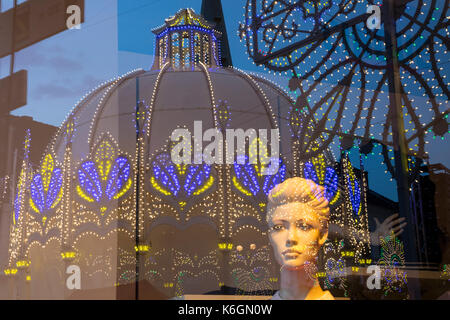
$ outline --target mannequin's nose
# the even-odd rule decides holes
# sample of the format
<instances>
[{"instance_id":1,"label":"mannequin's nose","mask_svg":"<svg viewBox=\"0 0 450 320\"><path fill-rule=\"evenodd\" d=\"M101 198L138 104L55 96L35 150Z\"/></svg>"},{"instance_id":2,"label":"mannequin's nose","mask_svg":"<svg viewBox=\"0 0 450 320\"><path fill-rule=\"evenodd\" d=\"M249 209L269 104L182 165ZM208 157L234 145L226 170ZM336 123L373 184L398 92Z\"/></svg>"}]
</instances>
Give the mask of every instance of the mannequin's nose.
<instances>
[{"instance_id":1,"label":"mannequin's nose","mask_svg":"<svg viewBox=\"0 0 450 320\"><path fill-rule=\"evenodd\" d=\"M288 233L288 237L286 242L286 246L288 246L288 247L296 245L298 243L296 233L294 229L295 228L290 228Z\"/></svg>"},{"instance_id":2,"label":"mannequin's nose","mask_svg":"<svg viewBox=\"0 0 450 320\"><path fill-rule=\"evenodd\" d=\"M289 247L295 246L297 243L297 241L293 239L288 239L286 243L286 246Z\"/></svg>"}]
</instances>

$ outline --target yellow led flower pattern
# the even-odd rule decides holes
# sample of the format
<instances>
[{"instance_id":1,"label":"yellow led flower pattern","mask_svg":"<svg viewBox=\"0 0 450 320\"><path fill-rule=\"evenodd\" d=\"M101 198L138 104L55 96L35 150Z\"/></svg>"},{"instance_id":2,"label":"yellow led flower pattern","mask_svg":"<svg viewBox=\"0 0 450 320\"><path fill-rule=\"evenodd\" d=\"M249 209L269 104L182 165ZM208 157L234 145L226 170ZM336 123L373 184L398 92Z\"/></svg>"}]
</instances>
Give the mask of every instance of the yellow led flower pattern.
<instances>
[{"instance_id":1,"label":"yellow led flower pattern","mask_svg":"<svg viewBox=\"0 0 450 320\"><path fill-rule=\"evenodd\" d=\"M177 165L171 161L171 157L169 153L161 153L156 155L151 164L151 173L150 182L153 188L163 195L176 197L178 199L187 199L193 196L199 196L210 190L213 185L215 180L213 175L211 166L204 163L199 165L192 164L190 165L181 164Z\"/></svg>"},{"instance_id":2,"label":"yellow led flower pattern","mask_svg":"<svg viewBox=\"0 0 450 320\"><path fill-rule=\"evenodd\" d=\"M126 192L130 190L132 183L131 164L127 157L123 156L116 156L116 150L108 140L104 140L96 150L93 157L93 161L87 161L83 162L78 170L78 182L77 191L78 195L88 203L101 204L104 206L112 200L116 200L124 196Z\"/></svg>"},{"instance_id":3,"label":"yellow led flower pattern","mask_svg":"<svg viewBox=\"0 0 450 320\"><path fill-rule=\"evenodd\" d=\"M340 191L338 186L339 182L339 178L337 173L335 169L331 167L326 165L325 158L323 154L317 156L312 158L311 161L305 163L303 168L304 178L312 180L317 184L322 185L325 189L325 197L329 202L331 206L338 200L340 195Z\"/></svg>"},{"instance_id":4,"label":"yellow led flower pattern","mask_svg":"<svg viewBox=\"0 0 450 320\"><path fill-rule=\"evenodd\" d=\"M58 167L55 166L55 160L51 154L47 154L42 163L40 173L34 176L31 182L30 191L31 195L30 202L30 206L35 213L39 214L46 215L59 204L62 198L63 194L62 186L63 180L62 170ZM42 222L46 222L44 218Z\"/></svg>"}]
</instances>

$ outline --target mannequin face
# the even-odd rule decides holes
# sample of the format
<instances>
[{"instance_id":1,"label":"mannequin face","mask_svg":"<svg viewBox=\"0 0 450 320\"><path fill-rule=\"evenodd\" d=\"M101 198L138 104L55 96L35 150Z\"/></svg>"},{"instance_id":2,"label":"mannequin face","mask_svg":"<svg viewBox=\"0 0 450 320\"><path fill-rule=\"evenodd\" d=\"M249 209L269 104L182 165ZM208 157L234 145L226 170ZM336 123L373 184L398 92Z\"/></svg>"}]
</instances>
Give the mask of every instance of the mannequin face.
<instances>
[{"instance_id":1,"label":"mannequin face","mask_svg":"<svg viewBox=\"0 0 450 320\"><path fill-rule=\"evenodd\" d=\"M327 237L327 233L321 233L322 225L319 218L319 214L308 205L300 202L292 202L276 207L269 217L269 234L270 242L274 250L275 258L280 265L286 268L294 269L302 267L307 261L314 262L318 254L318 250L325 241Z\"/></svg>"}]
</instances>

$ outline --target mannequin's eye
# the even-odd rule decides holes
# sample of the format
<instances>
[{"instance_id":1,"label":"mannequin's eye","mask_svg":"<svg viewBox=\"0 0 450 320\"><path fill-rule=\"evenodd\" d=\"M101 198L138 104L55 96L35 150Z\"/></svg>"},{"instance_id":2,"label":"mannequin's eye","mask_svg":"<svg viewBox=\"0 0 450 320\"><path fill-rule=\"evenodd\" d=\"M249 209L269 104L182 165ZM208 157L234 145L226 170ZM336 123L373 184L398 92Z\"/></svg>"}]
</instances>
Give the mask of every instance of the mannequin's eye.
<instances>
[{"instance_id":1,"label":"mannequin's eye","mask_svg":"<svg viewBox=\"0 0 450 320\"><path fill-rule=\"evenodd\" d=\"M279 231L283 229L285 227L281 224L278 224L271 227L272 231Z\"/></svg>"},{"instance_id":2,"label":"mannequin's eye","mask_svg":"<svg viewBox=\"0 0 450 320\"><path fill-rule=\"evenodd\" d=\"M298 222L297 225L298 228L304 231L308 231L312 229L312 226L306 223L302 222Z\"/></svg>"}]
</instances>

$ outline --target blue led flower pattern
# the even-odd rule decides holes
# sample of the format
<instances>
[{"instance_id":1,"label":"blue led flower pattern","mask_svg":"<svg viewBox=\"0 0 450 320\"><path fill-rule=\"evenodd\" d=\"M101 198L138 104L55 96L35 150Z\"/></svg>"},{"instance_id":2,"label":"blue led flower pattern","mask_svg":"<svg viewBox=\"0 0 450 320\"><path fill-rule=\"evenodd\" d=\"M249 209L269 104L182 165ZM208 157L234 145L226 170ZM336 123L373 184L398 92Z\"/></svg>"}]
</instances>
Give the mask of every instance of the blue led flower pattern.
<instances>
[{"instance_id":1,"label":"blue led flower pattern","mask_svg":"<svg viewBox=\"0 0 450 320\"><path fill-rule=\"evenodd\" d=\"M153 161L152 166L153 175L151 178L151 183L157 190L166 195L172 195L177 196L181 188L178 175L177 168L172 162L169 154L165 153L162 153L157 155Z\"/></svg>"},{"instance_id":2,"label":"blue led flower pattern","mask_svg":"<svg viewBox=\"0 0 450 320\"><path fill-rule=\"evenodd\" d=\"M34 176L31 182L30 191L31 195L30 202L30 206L36 214L45 214L58 205L62 197L62 187L63 181L62 170L56 166L52 155L48 154L44 159L42 164L40 173Z\"/></svg>"},{"instance_id":3,"label":"blue led flower pattern","mask_svg":"<svg viewBox=\"0 0 450 320\"><path fill-rule=\"evenodd\" d=\"M127 182L131 182L130 173L131 166L127 158L123 157L116 158L116 160L110 174L106 187L106 194L109 200L114 199L127 184Z\"/></svg>"},{"instance_id":4,"label":"blue led flower pattern","mask_svg":"<svg viewBox=\"0 0 450 320\"><path fill-rule=\"evenodd\" d=\"M247 157L245 157L245 164L240 164L237 162L234 163L234 168L235 178L233 178L233 182L239 191L247 195L251 195L255 196L260 190L260 186L257 172L255 166L249 163Z\"/></svg>"},{"instance_id":5,"label":"blue led flower pattern","mask_svg":"<svg viewBox=\"0 0 450 320\"><path fill-rule=\"evenodd\" d=\"M95 163L91 161L88 161L83 163L78 171L79 187L78 185L79 194L85 194L84 198L90 202L100 202L102 194L102 189L101 184Z\"/></svg>"},{"instance_id":6,"label":"blue led flower pattern","mask_svg":"<svg viewBox=\"0 0 450 320\"><path fill-rule=\"evenodd\" d=\"M171 160L170 154L166 153L161 153L156 155L152 162L152 173L150 180L152 187L160 193L167 196L173 196L179 198L183 198L200 195L202 194L211 188L214 182L214 178L212 174L211 166L204 163L198 165L194 164L189 165L181 164L176 165Z\"/></svg>"},{"instance_id":7,"label":"blue led flower pattern","mask_svg":"<svg viewBox=\"0 0 450 320\"><path fill-rule=\"evenodd\" d=\"M203 186L207 184L211 177L211 166L204 164L199 165L188 165L187 170L186 178L184 184L184 189L189 197L192 195Z\"/></svg>"},{"instance_id":8,"label":"blue led flower pattern","mask_svg":"<svg viewBox=\"0 0 450 320\"><path fill-rule=\"evenodd\" d=\"M128 159L123 156L119 156L113 161L96 162L92 161L85 161L78 170L78 181L77 192L79 196L89 203L103 203L119 199L131 188L132 184L131 165Z\"/></svg>"},{"instance_id":9,"label":"blue led flower pattern","mask_svg":"<svg viewBox=\"0 0 450 320\"><path fill-rule=\"evenodd\" d=\"M262 168L261 164L251 164L248 157L244 155L244 163L240 165L240 161L236 161L233 166L234 170L234 175L231 181L238 191L247 196L256 196L262 192L266 197L269 194L270 190L286 179L286 167L282 160L278 158L279 164L279 170L274 175L262 175Z\"/></svg>"},{"instance_id":10,"label":"blue led flower pattern","mask_svg":"<svg viewBox=\"0 0 450 320\"><path fill-rule=\"evenodd\" d=\"M313 158L311 162L306 162L303 168L304 178L309 179L322 186L325 188L325 197L329 202L330 204L334 204L338 200L340 192L338 186L339 180L338 175L335 169L326 165L322 154L317 157Z\"/></svg>"},{"instance_id":11,"label":"blue led flower pattern","mask_svg":"<svg viewBox=\"0 0 450 320\"><path fill-rule=\"evenodd\" d=\"M362 207L361 198L361 190L360 185L352 169L350 169L347 178L348 190L351 203L352 207L353 214L356 216L359 216L361 212Z\"/></svg>"}]
</instances>

